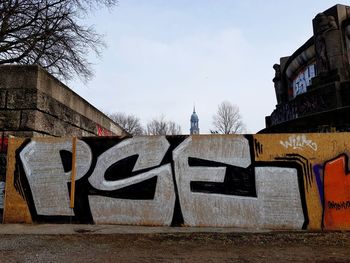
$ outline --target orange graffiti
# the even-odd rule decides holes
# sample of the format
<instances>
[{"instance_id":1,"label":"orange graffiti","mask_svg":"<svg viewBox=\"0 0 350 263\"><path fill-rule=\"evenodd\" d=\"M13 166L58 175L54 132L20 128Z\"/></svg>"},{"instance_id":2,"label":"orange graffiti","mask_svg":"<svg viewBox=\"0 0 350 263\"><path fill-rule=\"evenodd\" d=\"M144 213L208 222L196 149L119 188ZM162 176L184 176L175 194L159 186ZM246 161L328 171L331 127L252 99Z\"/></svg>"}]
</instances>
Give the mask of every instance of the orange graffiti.
<instances>
[{"instance_id":1,"label":"orange graffiti","mask_svg":"<svg viewBox=\"0 0 350 263\"><path fill-rule=\"evenodd\" d=\"M349 173L347 167L347 159L346 155L341 155L335 159L330 161L326 163L324 173L324 218L324 229L329 230L333 230L350 229L350 178Z\"/></svg>"}]
</instances>

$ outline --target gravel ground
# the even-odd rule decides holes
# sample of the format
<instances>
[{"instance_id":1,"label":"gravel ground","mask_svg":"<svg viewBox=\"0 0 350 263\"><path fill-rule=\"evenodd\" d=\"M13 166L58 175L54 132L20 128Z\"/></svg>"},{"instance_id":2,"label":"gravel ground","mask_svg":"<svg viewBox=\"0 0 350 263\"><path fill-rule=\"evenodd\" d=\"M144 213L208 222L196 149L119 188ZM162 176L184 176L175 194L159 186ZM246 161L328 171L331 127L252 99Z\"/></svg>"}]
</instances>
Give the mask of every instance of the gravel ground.
<instances>
[{"instance_id":1,"label":"gravel ground","mask_svg":"<svg viewBox=\"0 0 350 263\"><path fill-rule=\"evenodd\" d=\"M350 232L309 233L305 232L270 232L268 233L177 233L133 234L100 234L82 233L66 235L4 234L0 235L0 262L350 262Z\"/></svg>"}]
</instances>

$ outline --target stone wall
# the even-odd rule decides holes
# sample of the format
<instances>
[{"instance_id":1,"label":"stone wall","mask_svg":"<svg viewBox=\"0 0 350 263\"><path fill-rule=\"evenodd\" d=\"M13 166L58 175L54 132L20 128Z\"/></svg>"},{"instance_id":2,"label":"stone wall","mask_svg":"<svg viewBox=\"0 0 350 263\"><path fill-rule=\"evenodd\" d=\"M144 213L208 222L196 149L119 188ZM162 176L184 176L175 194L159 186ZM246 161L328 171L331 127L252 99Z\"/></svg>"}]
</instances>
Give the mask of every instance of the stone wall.
<instances>
[{"instance_id":1,"label":"stone wall","mask_svg":"<svg viewBox=\"0 0 350 263\"><path fill-rule=\"evenodd\" d=\"M350 133L330 133L326 134L199 135L195 136L145 136L128 138L108 137L110 138L82 137L76 140L61 138L42 138L22 139L10 138L8 151L9 161L7 172L6 197L4 216L4 223L46 223L50 222L141 225L235 227L242 228L261 229L350 230L349 156L350 148Z\"/></svg>"},{"instance_id":2,"label":"stone wall","mask_svg":"<svg viewBox=\"0 0 350 263\"><path fill-rule=\"evenodd\" d=\"M124 136L128 134L118 125L66 86L44 70L38 66L5 65L7 66L0 66L0 158L0 181L4 180L4 172L6 161L6 149L7 137L10 135L18 137L59 136L71 137L74 136L105 136L109 135Z\"/></svg>"},{"instance_id":3,"label":"stone wall","mask_svg":"<svg viewBox=\"0 0 350 263\"><path fill-rule=\"evenodd\" d=\"M40 136L44 135L59 136L73 136L126 135L122 128L70 89L44 70L38 66L26 66L12 65L10 66L0 66L0 130L4 131L6 136L9 134L17 136Z\"/></svg>"}]
</instances>

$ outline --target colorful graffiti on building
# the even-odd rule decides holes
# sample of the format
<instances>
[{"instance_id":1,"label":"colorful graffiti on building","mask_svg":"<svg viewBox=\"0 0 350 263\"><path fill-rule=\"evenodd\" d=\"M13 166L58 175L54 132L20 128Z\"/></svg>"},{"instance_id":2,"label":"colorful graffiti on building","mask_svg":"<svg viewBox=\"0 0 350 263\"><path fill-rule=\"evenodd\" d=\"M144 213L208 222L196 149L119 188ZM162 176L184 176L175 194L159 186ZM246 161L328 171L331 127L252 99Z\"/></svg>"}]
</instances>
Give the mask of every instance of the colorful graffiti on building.
<instances>
[{"instance_id":1,"label":"colorful graffiti on building","mask_svg":"<svg viewBox=\"0 0 350 263\"><path fill-rule=\"evenodd\" d=\"M4 223L27 222L72 222L79 223L184 226L203 226L278 229L350 229L350 181L348 174L349 133L328 134L223 135L183 136L145 136L121 139L117 137L101 138L78 138L74 150L71 139L43 138L21 139L11 138L9 142L7 179L4 218Z\"/></svg>"}]
</instances>

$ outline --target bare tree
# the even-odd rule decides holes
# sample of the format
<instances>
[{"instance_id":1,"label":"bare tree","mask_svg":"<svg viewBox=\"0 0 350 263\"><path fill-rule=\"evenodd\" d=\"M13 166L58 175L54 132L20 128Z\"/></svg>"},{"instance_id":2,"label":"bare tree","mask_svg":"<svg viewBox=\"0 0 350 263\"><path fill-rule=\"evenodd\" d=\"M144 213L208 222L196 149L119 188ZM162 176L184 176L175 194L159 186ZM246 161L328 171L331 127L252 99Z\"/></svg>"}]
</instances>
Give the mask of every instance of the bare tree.
<instances>
[{"instance_id":1,"label":"bare tree","mask_svg":"<svg viewBox=\"0 0 350 263\"><path fill-rule=\"evenodd\" d=\"M78 22L96 8L104 6L110 7L116 4L117 0L6 0L0 1L0 65L13 63L18 64L37 64L59 78L68 80L75 75L79 76L85 82L93 76L91 66L87 59L87 53L92 50L97 56L104 45L102 38L92 27L84 26Z\"/></svg>"},{"instance_id":2,"label":"bare tree","mask_svg":"<svg viewBox=\"0 0 350 263\"><path fill-rule=\"evenodd\" d=\"M160 117L154 119L147 124L147 134L150 135L177 135L181 134L181 126L172 121L167 121L164 116L160 116Z\"/></svg>"},{"instance_id":3,"label":"bare tree","mask_svg":"<svg viewBox=\"0 0 350 263\"><path fill-rule=\"evenodd\" d=\"M144 134L144 130L140 122L140 119L134 115L128 115L124 113L122 113L118 112L120 113L107 114L111 119L117 123L126 131L130 134L135 135L140 135Z\"/></svg>"},{"instance_id":4,"label":"bare tree","mask_svg":"<svg viewBox=\"0 0 350 263\"><path fill-rule=\"evenodd\" d=\"M211 133L232 134L245 132L245 126L242 120L240 115L238 106L231 103L227 101L225 101L220 104L219 104L217 112L213 117L213 124L215 128L215 130L211 130Z\"/></svg>"}]
</instances>

